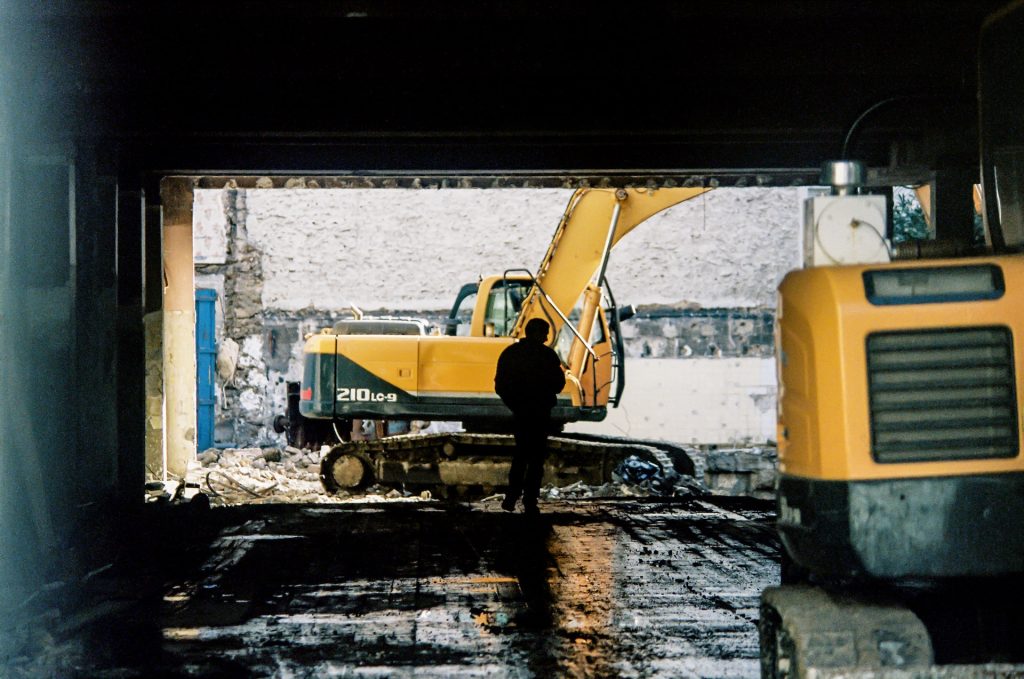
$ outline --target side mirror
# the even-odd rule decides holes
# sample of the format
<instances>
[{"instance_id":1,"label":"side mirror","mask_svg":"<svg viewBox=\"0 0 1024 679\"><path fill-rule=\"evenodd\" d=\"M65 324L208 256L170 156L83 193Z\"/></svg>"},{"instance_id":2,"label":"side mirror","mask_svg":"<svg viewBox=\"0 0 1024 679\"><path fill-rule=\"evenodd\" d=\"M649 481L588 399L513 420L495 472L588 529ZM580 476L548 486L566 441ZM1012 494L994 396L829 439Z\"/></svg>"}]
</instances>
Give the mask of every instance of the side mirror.
<instances>
[{"instance_id":1,"label":"side mirror","mask_svg":"<svg viewBox=\"0 0 1024 679\"><path fill-rule=\"evenodd\" d=\"M630 319L636 315L636 310L634 306L630 304L618 308L617 313L617 322L625 321Z\"/></svg>"}]
</instances>

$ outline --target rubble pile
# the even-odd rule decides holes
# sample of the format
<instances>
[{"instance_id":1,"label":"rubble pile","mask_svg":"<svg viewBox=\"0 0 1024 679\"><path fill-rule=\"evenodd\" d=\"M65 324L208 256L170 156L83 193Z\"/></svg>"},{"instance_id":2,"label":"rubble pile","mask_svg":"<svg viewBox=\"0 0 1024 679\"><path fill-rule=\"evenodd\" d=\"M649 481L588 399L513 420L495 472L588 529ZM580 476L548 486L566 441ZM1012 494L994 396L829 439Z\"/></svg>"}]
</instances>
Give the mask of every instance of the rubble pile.
<instances>
[{"instance_id":1,"label":"rubble pile","mask_svg":"<svg viewBox=\"0 0 1024 679\"><path fill-rule=\"evenodd\" d=\"M261 503L332 503L345 499L324 493L319 477L320 465L319 452L305 451L290 447L284 449L268 448L209 449L199 454L197 462L190 466L185 484L198 484L199 492L208 494L212 506Z\"/></svg>"},{"instance_id":2,"label":"rubble pile","mask_svg":"<svg viewBox=\"0 0 1024 679\"><path fill-rule=\"evenodd\" d=\"M773 446L746 448L714 449L705 452L703 458L702 473L705 485L715 495L746 496L762 499L774 500L777 471L777 449Z\"/></svg>"},{"instance_id":3,"label":"rubble pile","mask_svg":"<svg viewBox=\"0 0 1024 679\"><path fill-rule=\"evenodd\" d=\"M627 497L682 497L704 495L707 491L699 481L691 477L681 475L671 468L666 471L659 465L634 455L627 458L617 465L611 475L613 481L599 485L586 485L581 480L561 488L549 485L541 489L541 498L551 500Z\"/></svg>"},{"instance_id":4,"label":"rubble pile","mask_svg":"<svg viewBox=\"0 0 1024 679\"><path fill-rule=\"evenodd\" d=\"M41 596L25 602L13 609L0 608L0 676L10 679L33 679L39 677L51 677L72 676L85 651L83 640L79 638L64 638L63 629L65 625L61 622L62 606L57 594L67 594L56 590L67 588L64 582L57 582L46 586L41 592Z\"/></svg>"},{"instance_id":5,"label":"rubble pile","mask_svg":"<svg viewBox=\"0 0 1024 679\"><path fill-rule=\"evenodd\" d=\"M301 450L290 446L283 449L271 447L259 448L247 448L209 449L200 454L196 462L190 466L185 486L208 496L211 506L224 506L241 504L310 503L324 504L354 502L402 501L420 501L432 499L429 493L414 495L408 492L375 484L354 494L344 491L334 494L327 493L319 479L321 451ZM189 499L190 492L186 490L183 499Z\"/></svg>"},{"instance_id":6,"label":"rubble pile","mask_svg":"<svg viewBox=\"0 0 1024 679\"><path fill-rule=\"evenodd\" d=\"M250 448L207 449L191 465L181 493L163 491L163 484L154 484L155 492L175 501L181 499L188 501L198 494L204 495L212 506L279 503L328 504L351 502L413 502L433 499L429 491L418 494L377 484L353 493L342 491L335 495L325 492L319 477L321 452L288 447L282 448ZM550 485L542 489L542 498L552 500L599 498L698 495L706 492L697 480L672 474L667 479L656 465L636 458L628 458L616 469L612 481L601 485L588 485L580 481L561 487Z\"/></svg>"},{"instance_id":7,"label":"rubble pile","mask_svg":"<svg viewBox=\"0 0 1024 679\"><path fill-rule=\"evenodd\" d=\"M677 482L670 490L664 491L654 489L648 485L629 483L624 481L610 482L599 485L586 485L581 480L561 488L551 485L543 487L540 494L541 499L550 500L566 500L604 498L657 497L677 497L701 495L706 493L699 483L690 479Z\"/></svg>"}]
</instances>

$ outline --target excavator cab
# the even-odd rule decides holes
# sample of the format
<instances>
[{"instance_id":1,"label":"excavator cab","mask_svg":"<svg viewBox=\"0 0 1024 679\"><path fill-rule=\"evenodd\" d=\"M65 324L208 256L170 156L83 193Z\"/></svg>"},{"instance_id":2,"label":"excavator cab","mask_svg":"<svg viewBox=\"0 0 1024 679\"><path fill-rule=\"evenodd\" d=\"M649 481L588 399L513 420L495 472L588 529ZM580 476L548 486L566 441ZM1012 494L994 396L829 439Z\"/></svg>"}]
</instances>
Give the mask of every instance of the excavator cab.
<instances>
[{"instance_id":1,"label":"excavator cab","mask_svg":"<svg viewBox=\"0 0 1024 679\"><path fill-rule=\"evenodd\" d=\"M464 284L460 290L445 322L445 334L451 336L479 336L498 337L509 336L514 328L519 312L532 284L531 277L511 276L485 278L476 283ZM473 321L479 311L478 303L482 303L483 322L474 327ZM484 300L478 299L483 288Z\"/></svg>"},{"instance_id":2,"label":"excavator cab","mask_svg":"<svg viewBox=\"0 0 1024 679\"><path fill-rule=\"evenodd\" d=\"M523 303L533 284L530 279L506 277L495 281L488 291L483 319L484 325L484 336L493 337L502 337L509 336L514 328Z\"/></svg>"},{"instance_id":3,"label":"excavator cab","mask_svg":"<svg viewBox=\"0 0 1024 679\"><path fill-rule=\"evenodd\" d=\"M469 336L475 300L480 283L465 283L460 289L450 312L444 323L444 334L450 336Z\"/></svg>"}]
</instances>

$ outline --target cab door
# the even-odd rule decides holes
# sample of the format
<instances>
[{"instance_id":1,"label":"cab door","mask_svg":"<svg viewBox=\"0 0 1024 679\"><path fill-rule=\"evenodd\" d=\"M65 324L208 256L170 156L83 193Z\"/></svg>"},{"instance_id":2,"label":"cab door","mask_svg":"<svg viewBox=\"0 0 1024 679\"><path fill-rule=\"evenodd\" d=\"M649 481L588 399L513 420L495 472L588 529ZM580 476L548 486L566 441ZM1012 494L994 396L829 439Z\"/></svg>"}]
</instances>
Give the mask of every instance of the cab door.
<instances>
[{"instance_id":1,"label":"cab door","mask_svg":"<svg viewBox=\"0 0 1024 679\"><path fill-rule=\"evenodd\" d=\"M569 316L569 323L564 324L558 333L554 348L568 368L568 381L574 388L574 405L582 407L605 407L608 402L613 372L613 352L606 317L600 305L601 289L589 284ZM589 348L580 340L586 337Z\"/></svg>"},{"instance_id":2,"label":"cab door","mask_svg":"<svg viewBox=\"0 0 1024 679\"><path fill-rule=\"evenodd\" d=\"M580 381L586 395L586 405L601 406L607 406L613 379L613 371L614 355L605 313L603 309L598 307L590 338L590 343L597 357L596 360L588 354L586 354Z\"/></svg>"}]
</instances>

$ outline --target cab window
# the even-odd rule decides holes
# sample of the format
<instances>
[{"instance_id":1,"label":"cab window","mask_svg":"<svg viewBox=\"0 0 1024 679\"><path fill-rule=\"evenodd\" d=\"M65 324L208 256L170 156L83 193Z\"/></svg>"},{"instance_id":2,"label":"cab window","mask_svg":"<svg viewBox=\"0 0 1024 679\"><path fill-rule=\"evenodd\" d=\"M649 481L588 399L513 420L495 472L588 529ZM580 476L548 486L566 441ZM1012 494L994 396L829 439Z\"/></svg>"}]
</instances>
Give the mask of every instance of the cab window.
<instances>
[{"instance_id":1,"label":"cab window","mask_svg":"<svg viewBox=\"0 0 1024 679\"><path fill-rule=\"evenodd\" d=\"M554 348L564 365L569 365L569 355L575 336L568 326L568 324L563 323L558 333ZM568 316L570 323L574 326L578 324L580 315L580 308L577 306Z\"/></svg>"},{"instance_id":2,"label":"cab window","mask_svg":"<svg viewBox=\"0 0 1024 679\"><path fill-rule=\"evenodd\" d=\"M486 327L493 328L494 336L508 336L514 325L530 287L530 283L517 281L497 282L489 293L484 320Z\"/></svg>"}]
</instances>

